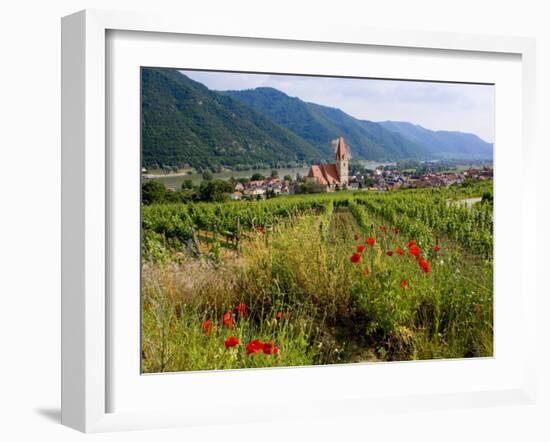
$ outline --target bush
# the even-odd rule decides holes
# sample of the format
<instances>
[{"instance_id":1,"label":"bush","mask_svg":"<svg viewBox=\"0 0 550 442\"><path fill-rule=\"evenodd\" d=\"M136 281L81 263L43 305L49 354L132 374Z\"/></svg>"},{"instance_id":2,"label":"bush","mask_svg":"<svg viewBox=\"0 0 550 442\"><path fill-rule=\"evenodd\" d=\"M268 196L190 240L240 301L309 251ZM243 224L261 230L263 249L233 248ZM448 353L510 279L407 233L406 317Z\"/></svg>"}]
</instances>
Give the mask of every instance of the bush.
<instances>
[{"instance_id":1,"label":"bush","mask_svg":"<svg viewBox=\"0 0 550 442\"><path fill-rule=\"evenodd\" d=\"M230 182L218 179L214 179L216 180L203 181L199 188L199 196L201 200L206 201L222 201L227 199L229 193L233 192L233 187Z\"/></svg>"},{"instance_id":2,"label":"bush","mask_svg":"<svg viewBox=\"0 0 550 442\"><path fill-rule=\"evenodd\" d=\"M148 205L154 203L164 202L167 192L165 186L161 183L157 181L153 180L149 180L142 184L142 203Z\"/></svg>"}]
</instances>

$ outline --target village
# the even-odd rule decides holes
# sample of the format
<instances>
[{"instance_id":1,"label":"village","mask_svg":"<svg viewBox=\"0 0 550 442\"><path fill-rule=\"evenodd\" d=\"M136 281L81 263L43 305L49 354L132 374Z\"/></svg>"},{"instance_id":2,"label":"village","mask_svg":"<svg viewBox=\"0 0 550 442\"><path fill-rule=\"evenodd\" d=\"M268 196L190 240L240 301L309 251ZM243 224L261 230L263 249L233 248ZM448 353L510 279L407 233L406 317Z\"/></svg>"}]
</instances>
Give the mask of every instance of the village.
<instances>
[{"instance_id":1,"label":"village","mask_svg":"<svg viewBox=\"0 0 550 442\"><path fill-rule=\"evenodd\" d=\"M262 199L282 195L338 191L343 190L384 191L396 190L402 188L448 187L455 184L462 184L466 179L477 180L493 180L493 169L489 167L477 168L471 167L463 171L455 170L439 171L430 169L435 163L427 162L423 167L423 171L415 170L402 170L396 166L385 166L369 170L350 171L348 147L341 136L337 142L335 158L335 163L311 165L307 176L303 177L297 176L295 180L289 179L282 179L275 174L262 180L256 180L237 182L231 195L232 200L251 199Z\"/></svg>"},{"instance_id":2,"label":"village","mask_svg":"<svg viewBox=\"0 0 550 442\"><path fill-rule=\"evenodd\" d=\"M237 182L234 187L234 191L231 195L231 199L235 200L250 199L262 199L285 195L304 193L327 192L342 190L371 191L389 191L404 188L432 188L448 187L455 184L463 184L467 179L478 180L493 180L493 169L486 167L481 169L477 168L472 168L462 171L419 173L400 170L386 167L387 168L373 170L370 175L351 175L347 185L340 187L328 188L323 186L303 191L303 184L307 181L307 177L300 177L296 180L286 180L279 177L268 177L264 179L245 182Z\"/></svg>"}]
</instances>

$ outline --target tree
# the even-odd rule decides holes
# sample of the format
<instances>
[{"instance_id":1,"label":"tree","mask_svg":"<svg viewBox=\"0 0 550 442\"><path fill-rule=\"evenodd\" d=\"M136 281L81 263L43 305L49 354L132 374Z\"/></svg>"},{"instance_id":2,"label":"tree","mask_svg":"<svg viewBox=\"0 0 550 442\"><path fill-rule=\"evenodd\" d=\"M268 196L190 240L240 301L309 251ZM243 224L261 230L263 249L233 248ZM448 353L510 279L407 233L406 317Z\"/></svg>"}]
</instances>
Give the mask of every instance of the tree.
<instances>
[{"instance_id":1,"label":"tree","mask_svg":"<svg viewBox=\"0 0 550 442\"><path fill-rule=\"evenodd\" d=\"M278 177L279 175L278 171L275 169L274 168L271 172L271 177L274 178Z\"/></svg>"},{"instance_id":2,"label":"tree","mask_svg":"<svg viewBox=\"0 0 550 442\"><path fill-rule=\"evenodd\" d=\"M292 179L291 175L285 175L284 178L285 181L287 181L291 182L292 180Z\"/></svg>"},{"instance_id":3,"label":"tree","mask_svg":"<svg viewBox=\"0 0 550 442\"><path fill-rule=\"evenodd\" d=\"M146 180L142 185L142 203L147 205L164 201L167 193L165 186L161 183L155 180Z\"/></svg>"},{"instance_id":4,"label":"tree","mask_svg":"<svg viewBox=\"0 0 550 442\"><path fill-rule=\"evenodd\" d=\"M213 174L209 171L207 170L203 172L202 175L203 180L208 181L213 179Z\"/></svg>"},{"instance_id":5,"label":"tree","mask_svg":"<svg viewBox=\"0 0 550 442\"><path fill-rule=\"evenodd\" d=\"M374 186L374 180L373 178L369 176L365 176L364 178L363 185L365 187L370 187Z\"/></svg>"},{"instance_id":6,"label":"tree","mask_svg":"<svg viewBox=\"0 0 550 442\"><path fill-rule=\"evenodd\" d=\"M192 189L193 187L193 181L191 179L188 179L184 180L181 186L181 189Z\"/></svg>"},{"instance_id":7,"label":"tree","mask_svg":"<svg viewBox=\"0 0 550 442\"><path fill-rule=\"evenodd\" d=\"M324 186L314 182L304 182L306 183L301 183L296 189L296 193L302 194L313 193L319 193L324 191Z\"/></svg>"},{"instance_id":8,"label":"tree","mask_svg":"<svg viewBox=\"0 0 550 442\"><path fill-rule=\"evenodd\" d=\"M212 179L214 180L203 181L199 188L199 194L200 200L207 201L222 201L227 198L228 194L233 191L233 187L230 182L218 179Z\"/></svg>"},{"instance_id":9,"label":"tree","mask_svg":"<svg viewBox=\"0 0 550 442\"><path fill-rule=\"evenodd\" d=\"M265 178L266 177L259 173L255 173L250 177L251 181L261 181L265 179Z\"/></svg>"}]
</instances>

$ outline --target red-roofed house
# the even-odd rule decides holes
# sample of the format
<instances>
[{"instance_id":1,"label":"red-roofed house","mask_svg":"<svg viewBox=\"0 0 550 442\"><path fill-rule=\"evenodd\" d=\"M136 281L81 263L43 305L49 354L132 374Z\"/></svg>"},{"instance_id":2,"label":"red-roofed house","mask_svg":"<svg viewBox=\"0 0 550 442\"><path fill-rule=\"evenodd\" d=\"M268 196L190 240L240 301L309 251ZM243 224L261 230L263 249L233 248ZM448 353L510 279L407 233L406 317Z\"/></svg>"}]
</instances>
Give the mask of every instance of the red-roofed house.
<instances>
[{"instance_id":1,"label":"red-roofed house","mask_svg":"<svg viewBox=\"0 0 550 442\"><path fill-rule=\"evenodd\" d=\"M334 189L337 185L338 187L347 186L349 181L348 173L349 169L348 165L349 157L349 153L343 137L340 137L337 142L336 155L336 163L327 164L311 165L306 180L315 182L325 187L327 191Z\"/></svg>"}]
</instances>

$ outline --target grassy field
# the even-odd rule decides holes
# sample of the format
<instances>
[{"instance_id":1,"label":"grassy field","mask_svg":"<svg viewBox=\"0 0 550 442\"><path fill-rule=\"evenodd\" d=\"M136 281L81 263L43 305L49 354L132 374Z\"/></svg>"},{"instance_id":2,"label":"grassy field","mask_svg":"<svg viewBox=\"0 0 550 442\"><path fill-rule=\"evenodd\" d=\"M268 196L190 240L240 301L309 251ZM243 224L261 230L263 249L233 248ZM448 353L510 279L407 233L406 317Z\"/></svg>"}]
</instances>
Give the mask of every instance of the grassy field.
<instances>
[{"instance_id":1,"label":"grassy field","mask_svg":"<svg viewBox=\"0 0 550 442\"><path fill-rule=\"evenodd\" d=\"M282 197L264 201L154 205L143 207L142 285L142 371L148 373L157 372L406 360L492 356L493 326L492 206L484 203L470 208L448 204L448 200L477 196L492 189L492 183L486 182L464 188L390 192L377 194L344 192L306 196Z\"/></svg>"}]
</instances>

